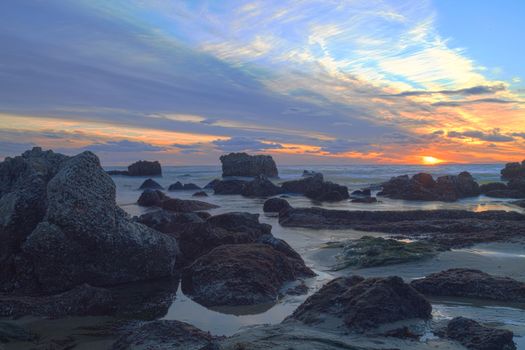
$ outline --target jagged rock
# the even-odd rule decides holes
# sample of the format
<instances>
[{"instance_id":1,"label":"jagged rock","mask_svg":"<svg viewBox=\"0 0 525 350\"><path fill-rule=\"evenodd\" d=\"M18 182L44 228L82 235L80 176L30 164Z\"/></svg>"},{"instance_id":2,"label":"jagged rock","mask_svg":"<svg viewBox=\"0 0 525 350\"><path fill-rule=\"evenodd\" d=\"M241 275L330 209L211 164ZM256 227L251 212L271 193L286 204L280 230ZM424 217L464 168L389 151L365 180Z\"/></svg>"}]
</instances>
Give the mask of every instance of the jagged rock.
<instances>
[{"instance_id":1,"label":"jagged rock","mask_svg":"<svg viewBox=\"0 0 525 350\"><path fill-rule=\"evenodd\" d=\"M438 333L440 336L457 341L467 348L474 350L515 350L516 347L513 341L513 332L506 330L486 327L473 320L462 317L456 317L450 321L445 329Z\"/></svg>"},{"instance_id":2,"label":"jagged rock","mask_svg":"<svg viewBox=\"0 0 525 350\"><path fill-rule=\"evenodd\" d=\"M378 202L376 197L364 197L360 198L354 198L350 201L353 203L366 203L370 204L371 203L376 203Z\"/></svg>"},{"instance_id":3,"label":"jagged rock","mask_svg":"<svg viewBox=\"0 0 525 350\"><path fill-rule=\"evenodd\" d=\"M360 268L398 264L431 257L438 253L438 249L430 243L418 241L406 243L392 239L386 239L379 237L364 236L359 239L340 242L334 242L326 244L328 248L342 248L342 251L336 257L338 261L337 265L332 268L335 270L340 270L350 266L354 266Z\"/></svg>"},{"instance_id":4,"label":"jagged rock","mask_svg":"<svg viewBox=\"0 0 525 350\"><path fill-rule=\"evenodd\" d=\"M244 180L218 180L213 186L214 194L219 195L238 195L242 194L244 188L248 182Z\"/></svg>"},{"instance_id":5,"label":"jagged rock","mask_svg":"<svg viewBox=\"0 0 525 350\"><path fill-rule=\"evenodd\" d=\"M280 212L280 211L289 209L292 206L285 199L279 198L270 198L264 202L263 209L264 212Z\"/></svg>"},{"instance_id":6,"label":"jagged rock","mask_svg":"<svg viewBox=\"0 0 525 350\"><path fill-rule=\"evenodd\" d=\"M278 171L275 163L272 157L268 155L249 155L245 153L230 153L230 154L221 156L220 158L222 165L222 176L253 176L264 175L268 177L278 177Z\"/></svg>"},{"instance_id":7,"label":"jagged rock","mask_svg":"<svg viewBox=\"0 0 525 350\"><path fill-rule=\"evenodd\" d=\"M208 197L208 194L204 191L198 191L200 192L196 192L191 196L196 197Z\"/></svg>"},{"instance_id":8,"label":"jagged rock","mask_svg":"<svg viewBox=\"0 0 525 350\"><path fill-rule=\"evenodd\" d=\"M439 177L435 181L430 174L422 173L417 174L410 178L406 175L394 177L387 182L382 184L383 190L377 194L395 199L434 201L454 201L463 198L479 195L479 187L469 172L463 172L456 176L448 175Z\"/></svg>"},{"instance_id":9,"label":"jagged rock","mask_svg":"<svg viewBox=\"0 0 525 350\"><path fill-rule=\"evenodd\" d=\"M519 178L525 178L525 159L521 164L518 162L508 163L506 164L504 169L501 170L501 178L504 180L509 180Z\"/></svg>"},{"instance_id":10,"label":"jagged rock","mask_svg":"<svg viewBox=\"0 0 525 350\"><path fill-rule=\"evenodd\" d=\"M196 200L185 200L173 198L169 198L164 200L161 205L163 209L172 211L177 212L188 212L209 210L220 207L218 205L212 204Z\"/></svg>"},{"instance_id":11,"label":"jagged rock","mask_svg":"<svg viewBox=\"0 0 525 350\"><path fill-rule=\"evenodd\" d=\"M163 188L162 186L152 179L151 178L144 181L139 188L140 189L155 189L162 190Z\"/></svg>"},{"instance_id":12,"label":"jagged rock","mask_svg":"<svg viewBox=\"0 0 525 350\"><path fill-rule=\"evenodd\" d=\"M289 256L267 244L236 244L232 245L222 245L197 259L187 268L182 273L182 290L194 300L204 306L243 305L251 305L275 302L278 298L280 290L285 282L295 280L301 277L310 277L314 274L297 255Z\"/></svg>"},{"instance_id":13,"label":"jagged rock","mask_svg":"<svg viewBox=\"0 0 525 350\"><path fill-rule=\"evenodd\" d=\"M109 285L169 276L172 274L177 251L177 245L175 239L132 221L130 217L115 204L115 186L110 177L101 168L98 158L91 152L84 152L74 157L64 157L55 175L48 170L54 167L47 159L50 154L36 150L35 155L42 171L47 173L44 200L45 215L22 243L15 248L9 259L8 273L0 275L0 284L4 290L15 292L52 293L60 292L81 284L86 283L96 286ZM29 216L33 213L29 210L18 214ZM13 174L20 174L24 171L19 168Z\"/></svg>"},{"instance_id":14,"label":"jagged rock","mask_svg":"<svg viewBox=\"0 0 525 350\"><path fill-rule=\"evenodd\" d=\"M208 346L212 345L221 337L215 337L187 323L174 320L158 320L149 322L133 322L125 327L121 331L122 335L119 338L113 345L112 350L150 349L161 350L183 349L188 350L199 350L208 349Z\"/></svg>"},{"instance_id":15,"label":"jagged rock","mask_svg":"<svg viewBox=\"0 0 525 350\"><path fill-rule=\"evenodd\" d=\"M161 206L163 201L169 198L169 197L165 195L162 191L154 189L146 189L140 196L137 202L140 206L150 207L153 206Z\"/></svg>"},{"instance_id":16,"label":"jagged rock","mask_svg":"<svg viewBox=\"0 0 525 350\"><path fill-rule=\"evenodd\" d=\"M516 212L496 211L475 212L463 210L422 210L400 211L357 211L331 210L316 207L312 208L293 208L279 213L279 222L282 226L321 229L352 229L370 232L381 232L409 236L414 238L432 242L445 248L462 247L481 242L504 241L512 237L519 237L525 230L525 215Z\"/></svg>"},{"instance_id":17,"label":"jagged rock","mask_svg":"<svg viewBox=\"0 0 525 350\"><path fill-rule=\"evenodd\" d=\"M411 282L411 286L423 294L427 295L444 296L450 296L476 298L525 303L525 283L517 281L508 277L493 276L478 270L460 268L456 268L428 275L424 278L415 280Z\"/></svg>"},{"instance_id":18,"label":"jagged rock","mask_svg":"<svg viewBox=\"0 0 525 350\"><path fill-rule=\"evenodd\" d=\"M241 193L243 196L250 197L264 197L273 196L282 193L282 189L274 184L264 175L258 175L255 179L251 181L246 183L243 187Z\"/></svg>"},{"instance_id":19,"label":"jagged rock","mask_svg":"<svg viewBox=\"0 0 525 350\"><path fill-rule=\"evenodd\" d=\"M306 324L317 324L334 317L350 330L363 331L386 323L415 318L427 319L431 317L432 306L423 296L407 284L399 277L395 276L383 278L370 278L366 279L360 276L353 276L349 277L339 277L327 283L317 292L311 296L287 318L301 321Z\"/></svg>"},{"instance_id":20,"label":"jagged rock","mask_svg":"<svg viewBox=\"0 0 525 350\"><path fill-rule=\"evenodd\" d=\"M157 161L144 161L140 160L128 166L128 172L130 176L157 176L162 175L162 171L160 163Z\"/></svg>"},{"instance_id":21,"label":"jagged rock","mask_svg":"<svg viewBox=\"0 0 525 350\"><path fill-rule=\"evenodd\" d=\"M207 217L206 217L201 214L208 214L202 212L180 213L176 213L164 210L161 209L141 215L137 220L139 222L158 231L165 233L171 233L183 229L184 225L195 223L204 223Z\"/></svg>"},{"instance_id":22,"label":"jagged rock","mask_svg":"<svg viewBox=\"0 0 525 350\"><path fill-rule=\"evenodd\" d=\"M349 198L348 188L331 182L325 182L322 174L316 172L316 174L297 180L287 181L281 184L283 192L298 193L303 194L307 197L319 201L340 201Z\"/></svg>"},{"instance_id":23,"label":"jagged rock","mask_svg":"<svg viewBox=\"0 0 525 350\"><path fill-rule=\"evenodd\" d=\"M182 184L182 183L178 181L175 183L170 185L168 188L169 191L184 190L199 190L202 189L198 186L192 183Z\"/></svg>"}]
</instances>

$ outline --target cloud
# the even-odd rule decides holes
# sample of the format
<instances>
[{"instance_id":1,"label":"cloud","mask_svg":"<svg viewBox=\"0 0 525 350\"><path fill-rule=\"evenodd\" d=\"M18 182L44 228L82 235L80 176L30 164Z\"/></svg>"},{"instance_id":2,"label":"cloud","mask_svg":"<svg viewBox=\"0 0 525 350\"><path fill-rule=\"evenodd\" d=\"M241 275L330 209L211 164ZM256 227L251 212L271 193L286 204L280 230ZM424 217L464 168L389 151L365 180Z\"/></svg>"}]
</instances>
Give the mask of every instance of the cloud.
<instances>
[{"instance_id":1,"label":"cloud","mask_svg":"<svg viewBox=\"0 0 525 350\"><path fill-rule=\"evenodd\" d=\"M446 135L450 138L455 138L464 139L468 138L491 142L510 142L515 140L512 136L500 134L500 130L496 129L491 132L487 133L480 131L473 130L460 132L456 131L449 131Z\"/></svg>"},{"instance_id":2,"label":"cloud","mask_svg":"<svg viewBox=\"0 0 525 350\"><path fill-rule=\"evenodd\" d=\"M218 149L224 152L232 152L245 151L258 152L267 150L278 149L284 149L283 145L278 143L264 142L254 139L243 137L233 137L227 140L216 140L212 142Z\"/></svg>"},{"instance_id":3,"label":"cloud","mask_svg":"<svg viewBox=\"0 0 525 350\"><path fill-rule=\"evenodd\" d=\"M498 104L520 104L520 101L507 100L496 98L485 98L483 99L468 100L456 101L443 101L437 102L432 104L432 106L439 107L459 107L464 105L477 104L485 103Z\"/></svg>"},{"instance_id":4,"label":"cloud","mask_svg":"<svg viewBox=\"0 0 525 350\"><path fill-rule=\"evenodd\" d=\"M398 94L390 95L393 96L397 96L401 97L406 96L422 96L438 94L445 95L464 95L468 96L475 95L488 94L492 94L501 91L505 91L506 87L502 84L490 86L476 86L468 88L453 90L440 90L434 91L430 90L408 91L402 92Z\"/></svg>"},{"instance_id":5,"label":"cloud","mask_svg":"<svg viewBox=\"0 0 525 350\"><path fill-rule=\"evenodd\" d=\"M85 149L95 152L118 152L116 153L125 152L157 152L165 150L165 148L156 146L143 142L139 142L127 140L121 140L119 141L109 141L102 143L96 143L86 146Z\"/></svg>"}]
</instances>

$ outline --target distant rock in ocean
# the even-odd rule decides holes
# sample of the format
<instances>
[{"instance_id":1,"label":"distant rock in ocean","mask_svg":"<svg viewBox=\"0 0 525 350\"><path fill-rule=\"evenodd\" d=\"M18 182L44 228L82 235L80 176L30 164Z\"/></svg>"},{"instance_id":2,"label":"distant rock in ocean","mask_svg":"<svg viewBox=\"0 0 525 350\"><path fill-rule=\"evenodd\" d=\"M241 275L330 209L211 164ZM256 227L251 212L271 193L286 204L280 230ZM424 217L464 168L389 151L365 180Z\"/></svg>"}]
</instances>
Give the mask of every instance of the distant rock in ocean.
<instances>
[{"instance_id":1,"label":"distant rock in ocean","mask_svg":"<svg viewBox=\"0 0 525 350\"><path fill-rule=\"evenodd\" d=\"M95 286L104 286L171 276L173 272L178 249L175 239L134 221L116 204L115 184L102 168L97 156L87 151L73 157L69 157L36 148L14 158L8 158L0 164L0 211L2 215L0 222L0 234L2 245L0 259L0 290L22 293L53 293L60 292L85 283Z\"/></svg>"},{"instance_id":2,"label":"distant rock in ocean","mask_svg":"<svg viewBox=\"0 0 525 350\"><path fill-rule=\"evenodd\" d=\"M249 155L246 153L229 153L231 154L221 156L220 158L222 165L222 176L241 176L254 177L260 175L264 175L268 177L278 177L278 172L277 167L272 157L268 155Z\"/></svg>"},{"instance_id":3,"label":"distant rock in ocean","mask_svg":"<svg viewBox=\"0 0 525 350\"><path fill-rule=\"evenodd\" d=\"M320 173L312 173L307 176L297 180L285 181L282 185L283 192L286 192L303 194L307 197L317 201L326 201L330 202L341 201L349 198L350 196L347 187L328 181L324 181L324 176Z\"/></svg>"},{"instance_id":4,"label":"distant rock in ocean","mask_svg":"<svg viewBox=\"0 0 525 350\"><path fill-rule=\"evenodd\" d=\"M113 175L136 176L162 176L162 171L161 164L157 161L149 161L141 160L134 163L129 166L127 171L123 170L111 170L107 171L108 175Z\"/></svg>"},{"instance_id":5,"label":"distant rock in ocean","mask_svg":"<svg viewBox=\"0 0 525 350\"><path fill-rule=\"evenodd\" d=\"M504 169L501 170L501 178L504 180L510 180L518 178L525 178L525 161L524 159L521 163L517 162L509 163L506 164Z\"/></svg>"}]
</instances>

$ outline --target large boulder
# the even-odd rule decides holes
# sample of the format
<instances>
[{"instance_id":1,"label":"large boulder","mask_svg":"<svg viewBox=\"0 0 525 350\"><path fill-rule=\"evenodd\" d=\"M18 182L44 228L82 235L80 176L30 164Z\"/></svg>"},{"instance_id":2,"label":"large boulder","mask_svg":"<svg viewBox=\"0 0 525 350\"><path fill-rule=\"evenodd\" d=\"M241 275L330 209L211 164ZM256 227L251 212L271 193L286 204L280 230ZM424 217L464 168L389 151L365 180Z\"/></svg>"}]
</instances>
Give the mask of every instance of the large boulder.
<instances>
[{"instance_id":1,"label":"large boulder","mask_svg":"<svg viewBox=\"0 0 525 350\"><path fill-rule=\"evenodd\" d=\"M508 277L493 276L478 270L461 268L455 268L428 275L424 278L415 280L411 282L411 286L424 295L464 297L516 302L521 303L525 303L525 283L517 281Z\"/></svg>"},{"instance_id":2,"label":"large boulder","mask_svg":"<svg viewBox=\"0 0 525 350\"><path fill-rule=\"evenodd\" d=\"M317 292L308 298L303 304L299 306L289 318L301 321L306 324L316 324L328 321L333 318L351 330L362 331L384 324L413 318L430 319L432 307L429 302L413 288L403 282L401 278L396 276L381 278L370 278L366 279L360 276L338 277L327 283Z\"/></svg>"},{"instance_id":3,"label":"large boulder","mask_svg":"<svg viewBox=\"0 0 525 350\"><path fill-rule=\"evenodd\" d=\"M233 180L220 180L214 181L213 186L214 194L219 195L239 195L243 193L244 188L249 181L241 180L237 180L231 179Z\"/></svg>"},{"instance_id":4,"label":"large boulder","mask_svg":"<svg viewBox=\"0 0 525 350\"><path fill-rule=\"evenodd\" d=\"M169 198L169 197L162 192L162 191L154 189L146 189L140 196L137 202L140 206L149 207L156 206L160 207L161 206L163 201Z\"/></svg>"},{"instance_id":5,"label":"large boulder","mask_svg":"<svg viewBox=\"0 0 525 350\"><path fill-rule=\"evenodd\" d=\"M222 245L202 256L182 272L182 290L194 300L205 306L223 306L252 305L276 302L285 282L292 281L302 277L311 277L315 275L297 255L289 256L267 244L237 244L233 245Z\"/></svg>"},{"instance_id":6,"label":"large boulder","mask_svg":"<svg viewBox=\"0 0 525 350\"><path fill-rule=\"evenodd\" d=\"M504 169L501 170L501 178L504 180L509 180L517 178L525 178L525 160L520 163L518 162L507 163L504 168Z\"/></svg>"},{"instance_id":7,"label":"large boulder","mask_svg":"<svg viewBox=\"0 0 525 350\"><path fill-rule=\"evenodd\" d=\"M0 284L3 288L11 291L40 292L51 293L63 291L84 283L99 286L164 277L172 274L177 252L177 244L175 239L135 222L121 209L116 204L114 183L101 167L98 159L92 152L84 152L74 157L61 160L57 173L48 172L43 200L45 213L24 241L14 246L13 253L9 258L11 273L1 275ZM35 157L42 157L40 164L47 164L45 159L49 154L42 152L36 152ZM29 210L18 214L28 217L34 212ZM23 171L13 173L15 177L23 178Z\"/></svg>"},{"instance_id":8,"label":"large boulder","mask_svg":"<svg viewBox=\"0 0 525 350\"><path fill-rule=\"evenodd\" d=\"M128 175L133 176L158 176L162 175L162 171L160 163L157 161L146 161L140 160L128 166Z\"/></svg>"},{"instance_id":9,"label":"large boulder","mask_svg":"<svg viewBox=\"0 0 525 350\"><path fill-rule=\"evenodd\" d=\"M245 184L242 189L241 194L246 197L267 197L276 195L282 193L282 189L274 184L264 175L259 175L253 180Z\"/></svg>"},{"instance_id":10,"label":"large boulder","mask_svg":"<svg viewBox=\"0 0 525 350\"><path fill-rule=\"evenodd\" d=\"M478 184L474 180L471 174L467 172L463 172L458 175L449 175L438 177L435 181L431 175L424 173L420 173L410 177L406 175L394 177L387 182L382 184L382 191L377 194L395 199L433 201L455 201L461 198L476 196L480 193Z\"/></svg>"},{"instance_id":11,"label":"large boulder","mask_svg":"<svg viewBox=\"0 0 525 350\"><path fill-rule=\"evenodd\" d=\"M230 153L230 154L221 156L220 158L222 165L222 176L247 176L251 177L260 175L264 175L268 177L278 177L278 171L275 163L272 157L268 155L249 155L245 153Z\"/></svg>"},{"instance_id":12,"label":"large boulder","mask_svg":"<svg viewBox=\"0 0 525 350\"><path fill-rule=\"evenodd\" d=\"M281 198L270 198L264 202L263 209L264 212L273 212L278 213L281 211L286 210L292 208L290 204L285 199Z\"/></svg>"},{"instance_id":13,"label":"large boulder","mask_svg":"<svg viewBox=\"0 0 525 350\"><path fill-rule=\"evenodd\" d=\"M475 350L515 350L516 347L513 341L513 332L506 330L486 327L473 320L462 317L456 317L447 324L446 328L438 332L438 335L457 341L468 349Z\"/></svg>"},{"instance_id":14,"label":"large boulder","mask_svg":"<svg viewBox=\"0 0 525 350\"><path fill-rule=\"evenodd\" d=\"M208 213L202 212L178 213L161 209L146 213L137 218L137 221L160 232L167 233L175 232L184 229L185 225L196 223L204 223L206 218L206 214L209 215Z\"/></svg>"},{"instance_id":15,"label":"large boulder","mask_svg":"<svg viewBox=\"0 0 525 350\"><path fill-rule=\"evenodd\" d=\"M297 180L286 181L281 185L284 192L296 193L303 194L307 197L319 201L339 201L347 199L350 197L347 187L333 183L328 181L324 181L323 175L319 172L314 174Z\"/></svg>"}]
</instances>

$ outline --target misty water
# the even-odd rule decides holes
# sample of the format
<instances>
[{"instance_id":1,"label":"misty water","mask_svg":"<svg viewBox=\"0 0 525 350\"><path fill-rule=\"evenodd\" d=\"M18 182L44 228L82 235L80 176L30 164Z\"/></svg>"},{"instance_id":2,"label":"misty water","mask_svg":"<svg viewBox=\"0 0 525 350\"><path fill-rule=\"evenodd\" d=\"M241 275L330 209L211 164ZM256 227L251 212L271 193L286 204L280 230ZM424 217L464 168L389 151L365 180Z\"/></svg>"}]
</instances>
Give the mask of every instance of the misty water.
<instances>
[{"instance_id":1,"label":"misty water","mask_svg":"<svg viewBox=\"0 0 525 350\"><path fill-rule=\"evenodd\" d=\"M260 221L272 225L274 235L285 240L302 255L305 261L319 276L306 281L311 294L328 281L335 277L354 273L366 276L398 275L408 280L417 278L452 267L468 267L480 269L488 273L508 276L525 282L525 250L522 244L496 243L479 244L472 247L444 252L431 259L396 265L355 270L350 269L334 272L329 269L334 264L337 250L321 248L326 242L360 238L364 233L352 230L318 230L280 227L276 215L266 215L261 210L265 199L249 198L233 195L224 196L214 195L209 191L209 197L197 198L221 206L208 212L215 214L234 211L242 211L260 214ZM274 304L254 307L206 308L194 302L180 291L180 286L176 297L164 318L184 321L217 335L230 335L250 326L279 323L293 311L308 296L286 296ZM276 183L301 177L303 170L311 170L323 173L326 179L349 187L350 191L378 184L394 176L425 171L437 176L469 171L479 183L498 181L502 164L486 165L389 166L381 165L325 166L279 166L280 179L273 179ZM503 326L515 332L515 340L519 348L525 349L525 306L466 300L432 299L434 320L447 319L461 315L495 326ZM523 209L511 204L512 200L490 198L483 196L461 200L454 203L407 201L378 198L381 202L376 204L359 204L346 201L335 203L316 203L303 196L291 196L287 199L293 207L321 206L327 208L353 210L374 210L463 209L475 211L498 210L525 212ZM219 178L221 174L220 166L169 167L165 165L162 176L154 179L166 188L177 180L183 183L194 183L202 187L215 178ZM117 189L117 200L119 205L131 215L139 215L152 209L139 207L136 202L141 192L138 188L145 178L139 177L113 176ZM169 196L190 200L194 191L169 192ZM106 169L123 169L115 166Z\"/></svg>"}]
</instances>

